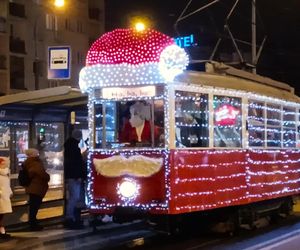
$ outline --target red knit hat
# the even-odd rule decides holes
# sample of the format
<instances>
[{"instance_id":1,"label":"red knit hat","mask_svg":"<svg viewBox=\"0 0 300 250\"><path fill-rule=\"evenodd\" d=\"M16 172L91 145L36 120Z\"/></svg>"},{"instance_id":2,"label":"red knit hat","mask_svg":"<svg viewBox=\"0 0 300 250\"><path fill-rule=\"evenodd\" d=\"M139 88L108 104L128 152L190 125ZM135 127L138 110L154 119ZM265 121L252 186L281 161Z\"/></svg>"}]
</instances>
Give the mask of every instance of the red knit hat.
<instances>
[{"instance_id":1,"label":"red knit hat","mask_svg":"<svg viewBox=\"0 0 300 250\"><path fill-rule=\"evenodd\" d=\"M87 54L86 61L86 66L80 73L80 88L84 91L90 88L96 88L108 86L134 85L139 84L152 84L166 82L168 77L175 70L180 73L186 66L188 62L188 58L184 50L176 45L173 38L154 30L150 29L140 32L133 29L118 29L107 33L94 42ZM166 74L162 73L165 69L170 71Z\"/></svg>"}]
</instances>

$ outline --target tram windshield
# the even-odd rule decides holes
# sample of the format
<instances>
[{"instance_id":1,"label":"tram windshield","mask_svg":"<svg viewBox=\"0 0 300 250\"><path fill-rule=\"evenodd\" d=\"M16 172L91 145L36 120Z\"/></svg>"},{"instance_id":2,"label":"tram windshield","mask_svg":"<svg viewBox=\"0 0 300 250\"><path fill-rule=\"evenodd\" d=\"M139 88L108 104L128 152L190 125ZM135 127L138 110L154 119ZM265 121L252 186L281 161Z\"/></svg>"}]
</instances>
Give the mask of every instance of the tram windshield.
<instances>
[{"instance_id":1,"label":"tram windshield","mask_svg":"<svg viewBox=\"0 0 300 250\"><path fill-rule=\"evenodd\" d=\"M163 100L151 100L112 101L103 101L94 104L94 112L95 148L106 148L111 149L133 147L164 147L165 143L164 130L164 106Z\"/></svg>"}]
</instances>

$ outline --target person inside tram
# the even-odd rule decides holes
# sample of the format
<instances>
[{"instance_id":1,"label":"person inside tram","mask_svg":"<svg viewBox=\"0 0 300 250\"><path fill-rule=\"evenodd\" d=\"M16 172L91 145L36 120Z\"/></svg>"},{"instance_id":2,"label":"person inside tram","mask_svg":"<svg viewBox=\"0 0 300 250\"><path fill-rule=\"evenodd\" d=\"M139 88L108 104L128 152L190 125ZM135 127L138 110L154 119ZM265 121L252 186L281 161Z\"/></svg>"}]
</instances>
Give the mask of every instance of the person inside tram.
<instances>
[{"instance_id":1,"label":"person inside tram","mask_svg":"<svg viewBox=\"0 0 300 250\"><path fill-rule=\"evenodd\" d=\"M130 115L129 117L123 119L123 126L122 130L120 134L120 141L126 143L130 143L131 146L151 146L152 139L151 130L151 112L150 105L148 105L144 102L138 101L131 105L129 109ZM154 140L159 135L158 128L154 127Z\"/></svg>"},{"instance_id":2,"label":"person inside tram","mask_svg":"<svg viewBox=\"0 0 300 250\"><path fill-rule=\"evenodd\" d=\"M190 114L185 113L182 118L185 125L185 126L181 128L179 133L178 136L180 136L180 140L183 145L187 147L194 147L200 143L199 134L200 131L196 128L197 123L193 116Z\"/></svg>"},{"instance_id":3,"label":"person inside tram","mask_svg":"<svg viewBox=\"0 0 300 250\"><path fill-rule=\"evenodd\" d=\"M250 137L249 144L251 146L263 146L263 138L262 140L263 136L262 133L258 131L256 131L252 129L253 130L249 131L249 139Z\"/></svg>"},{"instance_id":4,"label":"person inside tram","mask_svg":"<svg viewBox=\"0 0 300 250\"><path fill-rule=\"evenodd\" d=\"M176 147L200 147L207 146L207 141L200 138L207 137L207 131L204 127L200 126L205 123L207 119L204 115L205 107L200 106L201 102L196 102L192 100L185 101L176 101L175 106L176 104L176 123L178 123L175 130L176 138ZM203 111L200 114L199 111Z\"/></svg>"}]
</instances>

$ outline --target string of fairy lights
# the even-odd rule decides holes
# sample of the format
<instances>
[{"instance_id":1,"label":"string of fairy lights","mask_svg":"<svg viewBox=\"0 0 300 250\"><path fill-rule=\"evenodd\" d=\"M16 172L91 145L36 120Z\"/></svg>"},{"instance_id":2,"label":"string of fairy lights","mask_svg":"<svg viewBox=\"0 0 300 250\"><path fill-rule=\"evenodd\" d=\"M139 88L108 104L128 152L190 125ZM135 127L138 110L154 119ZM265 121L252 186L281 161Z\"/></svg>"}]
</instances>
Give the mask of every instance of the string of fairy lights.
<instances>
[{"instance_id":1,"label":"string of fairy lights","mask_svg":"<svg viewBox=\"0 0 300 250\"><path fill-rule=\"evenodd\" d=\"M249 201L249 198L256 200L263 198L268 198L274 196L293 194L300 191L299 184L300 180L299 175L299 151L295 150L282 151L278 150L257 150L252 149L248 150L218 150L214 151L210 150L196 151L187 150L183 151L175 151L175 157L178 155L176 159L181 159L180 163L176 165L175 171L182 169L189 169L190 176L196 176L202 173L200 177L186 178L180 178L178 175L174 183L177 187L177 190L185 190L176 193L172 196L175 200L175 209L182 212L187 211L210 209L230 204L232 205L242 201ZM205 157L216 159L224 155L229 155L221 159L228 159L216 163L202 163L201 159L205 154ZM257 156L262 154L271 154L276 155L279 160L258 160ZM186 205L187 198L199 198L199 205ZM238 154L244 154L244 158L239 161L231 161L229 157ZM199 163L190 163L186 160L192 157L199 159ZM221 185L216 186L216 184L223 180L229 180ZM214 201L203 204L200 199ZM206 169L211 169L214 174L208 174ZM189 183L197 183L197 185L189 185ZM241 172L236 172L238 168ZM226 196L221 194L226 192ZM268 176L268 179L262 178ZM275 170L273 166L277 166ZM180 206L179 204L185 204Z\"/></svg>"},{"instance_id":2,"label":"string of fairy lights","mask_svg":"<svg viewBox=\"0 0 300 250\"><path fill-rule=\"evenodd\" d=\"M128 203L109 204L105 203L101 204L97 204L93 199L92 194L89 198L91 207L95 208L108 209L115 206L129 205L139 207L143 209L150 209L158 206L161 209L167 209L168 205L167 201L172 198L176 200L181 198L212 195L216 196L216 193L227 193L245 190L245 195L241 197L229 199L225 201L219 201L214 205L209 204L189 207L189 209L209 209L227 204L233 204L236 202L250 198L258 198L265 197L269 195L280 195L288 193L294 193L300 190L296 188L287 188L286 185L299 182L298 178L293 180L256 183L251 183L251 178L258 176L271 176L279 174L283 176L291 174L295 170L289 170L278 172L271 169L267 175L264 171L253 173L248 166L253 166L257 165L264 166L278 165L283 166L294 164L299 164L299 160L291 161L291 159L270 161L255 161L248 155L245 161L238 162L224 163L220 162L219 165L211 164L205 165L204 167L214 168L221 167L233 167L237 165L244 165L247 172L242 172L230 175L220 176L214 176L209 182L214 182L226 179L234 179L244 178L246 182L245 185L226 187L212 191L208 191L190 192L186 191L182 193L177 193L171 196L171 188L173 184L178 185L184 183L195 183L208 182L208 180L202 177L196 178L176 178L173 183L169 176L170 171L170 162L166 160L164 166L166 170L165 177L167 194L165 206L160 206L156 203L142 204L136 204L133 199ZM247 191L250 187L258 187L267 186L270 184L282 186L281 190L269 192L263 192L259 194L254 194ZM179 165L174 168L175 172L180 168L190 168L198 171L202 168L201 164L192 165L186 164ZM205 154L224 154L224 152L241 152L245 153L249 151L241 150L234 151L222 150L212 152L211 150L202 150L201 152ZM280 150L273 151L265 150L250 150L250 152L254 152L257 154L261 152L267 154L267 153L282 154ZM103 151L93 150L92 155L102 154L111 155L112 151L106 150ZM165 105L165 111L167 115L169 108L168 94L165 93L163 97L165 101L168 105ZM128 151L132 154L136 154L142 150L153 152L153 149L135 149ZM186 206L175 207L177 211L182 211L186 209ZM91 99L91 106L98 102L97 99ZM293 151L289 151L291 155L298 153L298 149ZM185 96L181 98L178 94L179 101L180 99L188 100L190 99ZM170 123L170 122L167 118L165 122L167 129ZM296 117L296 112L289 112L289 115ZM265 106L261 106L263 115L266 111ZM209 111L203 111L202 113L209 117ZM165 157L168 158L169 152L168 150L164 152ZM166 140L169 140L169 135L166 131ZM113 153L121 153L123 150L117 151ZM187 110L187 113L191 114L191 110ZM251 103L249 103L248 108L251 108ZM92 187L93 179L89 186ZM95 119L91 116L91 122ZM197 150L194 154L200 154ZM131 100L136 100L136 98L132 98ZM185 112L184 108L181 112ZM168 91L166 87L166 92Z\"/></svg>"},{"instance_id":3,"label":"string of fairy lights","mask_svg":"<svg viewBox=\"0 0 300 250\"><path fill-rule=\"evenodd\" d=\"M105 34L95 41L88 52L86 60L86 66L81 71L79 77L79 86L83 92L87 92L96 88L113 86L136 85L160 84L167 81L172 81L175 76L183 71L188 64L188 57L184 50L175 44L174 39L154 30L150 29L140 33L132 29L117 29Z\"/></svg>"},{"instance_id":4,"label":"string of fairy lights","mask_svg":"<svg viewBox=\"0 0 300 250\"><path fill-rule=\"evenodd\" d=\"M181 212L210 209L222 206L237 204L274 196L293 194L300 191L298 173L295 166L299 166L300 159L296 143L299 137L296 126L299 122L299 104L243 91L215 88L184 82L173 82L168 74L172 74L172 69L176 68L175 75L187 64L187 56L176 48L163 52L167 45L172 45L171 41L165 37L161 40L160 34L151 32L150 46L140 46L138 40L147 41L131 31L119 30L118 32L105 35L103 40L99 40L92 46L87 58L87 67L80 72L80 88L89 94L88 108L89 112L90 148L88 163L88 204L91 209L109 210L117 206L132 206L147 210L154 209L166 211L170 209L171 203L176 211ZM164 83L164 95L155 97L129 96L123 101L163 99L164 105L164 135L165 143L163 148L138 148L114 149L95 146L95 117L101 120L105 118L95 112L95 105L117 100L102 100L97 91L102 88L114 86L130 87L138 85L155 85ZM165 200L160 202L151 201L142 204L137 202L140 189L138 177L133 180L137 182L137 192L129 199L120 199L117 203L98 199L94 195L94 187L95 177L92 160L101 156L109 157L117 154L122 154L126 156L141 154L151 157L156 154L163 156L164 183L166 192ZM196 135L197 139L191 134L175 136L175 143L169 138L174 137L171 133L185 130L200 130L200 134ZM181 176L180 172L186 169L190 171L190 177ZM107 49L108 41L118 41L117 45ZM199 198L197 204L189 204L190 197ZM261 160L261 155L274 155L272 159ZM175 97L171 97L172 89L182 89L175 92ZM191 143L187 146L183 144L184 139ZM266 176L275 177L271 179L262 178ZM161 58L157 56L162 54L167 57ZM162 67L170 71L163 72ZM119 192L120 184L115 191ZM188 159L194 159L191 164ZM180 110L176 105L181 104ZM278 146L278 150L271 149ZM136 49L133 54L132 47ZM203 144L193 143L199 141ZM209 148L212 144L214 149ZM257 149L251 147L262 147ZM170 127L174 125L175 129ZM220 169L225 171L216 171Z\"/></svg>"},{"instance_id":5,"label":"string of fairy lights","mask_svg":"<svg viewBox=\"0 0 300 250\"><path fill-rule=\"evenodd\" d=\"M127 198L120 198L120 201L116 203L110 203L106 201L100 201L95 200L94 193L94 183L95 179L94 170L91 168L92 164L92 157L96 158L102 155L106 157L117 155L122 155L126 157L131 156L138 154L141 154L145 156L163 156L164 160L163 161L164 163L163 170L165 178L165 183L169 183L168 181L170 173L169 162L169 151L165 150L158 150L136 149L129 150L123 151L125 150L91 150L88 161L88 169L89 167L88 176L89 181L87 189L88 193L87 197L87 201L91 209L97 209L108 210L111 208L118 206L125 206L123 207L131 206L138 207L141 209L148 210L154 208L157 210L167 210L168 206L170 195L168 191L166 191L166 196L164 201L157 203L159 202L152 201L146 204L144 203L138 203L134 200L139 194L139 190L142 188L136 177L134 180L137 187L138 187L133 197ZM116 193L119 193L119 189L121 184L118 184L116 188ZM128 180L128 177L123 180Z\"/></svg>"}]
</instances>

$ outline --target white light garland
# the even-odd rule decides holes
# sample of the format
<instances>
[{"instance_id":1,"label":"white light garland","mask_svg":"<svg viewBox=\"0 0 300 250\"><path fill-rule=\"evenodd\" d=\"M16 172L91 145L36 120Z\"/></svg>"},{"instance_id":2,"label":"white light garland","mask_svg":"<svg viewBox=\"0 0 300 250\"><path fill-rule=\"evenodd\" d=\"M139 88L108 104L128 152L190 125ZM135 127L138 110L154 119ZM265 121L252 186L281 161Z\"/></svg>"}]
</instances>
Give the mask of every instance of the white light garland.
<instances>
[{"instance_id":1,"label":"white light garland","mask_svg":"<svg viewBox=\"0 0 300 250\"><path fill-rule=\"evenodd\" d=\"M249 143L255 142L260 143L262 148L255 150L250 148L228 150L212 149L195 149L191 148L187 150L175 149L155 149L151 148L115 150L101 149L96 149L93 144L95 140L94 129L95 108L94 103L102 104L101 95L95 90L110 86L125 86L144 85L165 83L166 79L157 62L153 60L140 62L120 62L123 58L117 54L118 65L112 65L110 55L104 55L103 60L109 63L96 65L98 53L92 53L89 59L95 64L89 65L81 73L80 78L82 90L89 92L89 128L91 137L88 165L88 204L91 209L110 212L117 206L129 206L154 212L159 211L165 213L180 213L210 209L232 205L237 205L299 193L300 189L299 167L300 161L300 153L298 149L279 149L279 147L296 147L296 142L298 135L297 128L299 104L251 93L178 82L172 85L173 90L181 87L185 91L191 91L199 94L206 93L206 98L197 96L184 96L183 93L176 92L175 100L199 102L206 105L206 109L200 111L183 108L180 112L190 115L205 115L205 121L199 125L177 120L175 122L176 127L197 128L203 128L208 132L199 138L205 141L205 147L209 146L209 131L214 130L216 126L209 126L208 121L214 116L207 111L210 106L215 110L219 105L229 104L241 111L234 116L238 124L230 125L219 125L218 129L235 129L239 136L227 136L227 140L233 142L239 142L242 147L242 131L246 130L242 122L242 108L247 110L256 109L265 116L249 115L248 123ZM163 155L164 161L163 168L165 195L164 200L160 201L149 200L148 202L141 203L134 199L120 199L116 202L112 202L107 198L95 197L95 171L92 164L92 158L100 156L108 157L115 154L136 155L140 154L153 155ZM164 92L163 96L153 98L164 99L165 129L165 136L166 148L170 141L170 124L174 124L169 120L170 110L170 99L171 85L164 84ZM166 59L163 55L162 63L171 70L176 52L171 51ZM255 138L253 132L270 133L279 134L280 138L268 139L264 135L260 138ZM263 148L273 143L279 145L277 150ZM132 96L123 100L147 100L149 99ZM178 62L185 62L185 57L178 56ZM249 101L246 105L242 102L242 97ZM214 137L214 142L220 142L221 138ZM191 141L192 137L188 135L183 138ZM175 120L178 116L179 110L175 110ZM126 54L126 59L134 60ZM152 46L153 50L157 49L156 46ZM100 114L99 119L103 118ZM141 185L140 190L144 189Z\"/></svg>"},{"instance_id":2,"label":"white light garland","mask_svg":"<svg viewBox=\"0 0 300 250\"><path fill-rule=\"evenodd\" d=\"M79 85L82 92L86 92L90 89L92 90L98 88L116 86L134 86L139 85L160 84L166 80L160 73L157 63L152 63L137 65L130 65L126 63L116 65L95 65L83 68L80 73Z\"/></svg>"}]
</instances>

